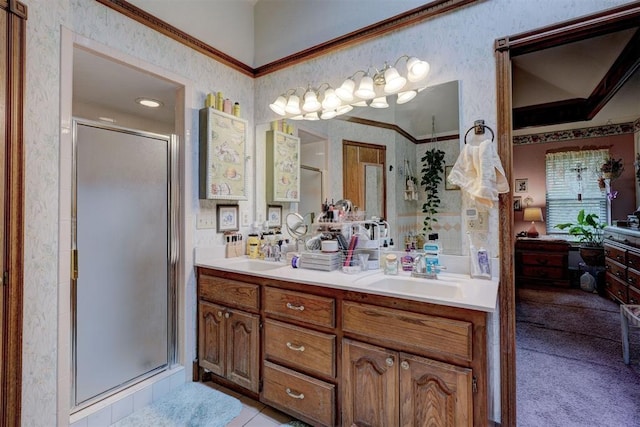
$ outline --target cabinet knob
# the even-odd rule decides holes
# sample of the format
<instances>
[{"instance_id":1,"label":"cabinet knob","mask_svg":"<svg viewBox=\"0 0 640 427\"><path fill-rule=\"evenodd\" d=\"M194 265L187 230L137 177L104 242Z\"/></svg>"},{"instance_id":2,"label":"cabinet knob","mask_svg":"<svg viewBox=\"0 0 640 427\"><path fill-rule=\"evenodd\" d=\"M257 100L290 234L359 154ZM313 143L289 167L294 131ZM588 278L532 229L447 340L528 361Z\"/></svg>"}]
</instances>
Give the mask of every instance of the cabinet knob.
<instances>
[{"instance_id":1,"label":"cabinet knob","mask_svg":"<svg viewBox=\"0 0 640 427\"><path fill-rule=\"evenodd\" d=\"M629 303L632 304L637 304L638 302L635 298L631 297L630 299L629 297Z\"/></svg>"},{"instance_id":2,"label":"cabinet knob","mask_svg":"<svg viewBox=\"0 0 640 427\"><path fill-rule=\"evenodd\" d=\"M287 342L286 345L289 349L295 351L303 352L305 351L305 347L302 345L298 345L290 343L292 342Z\"/></svg>"},{"instance_id":3,"label":"cabinet knob","mask_svg":"<svg viewBox=\"0 0 640 427\"><path fill-rule=\"evenodd\" d=\"M222 317L223 315L222 311L218 311L218 314L217 312L218 317Z\"/></svg>"},{"instance_id":4,"label":"cabinet knob","mask_svg":"<svg viewBox=\"0 0 640 427\"><path fill-rule=\"evenodd\" d=\"M394 361L393 357L388 357L386 360L386 365L390 367L394 365Z\"/></svg>"},{"instance_id":5,"label":"cabinet knob","mask_svg":"<svg viewBox=\"0 0 640 427\"><path fill-rule=\"evenodd\" d=\"M286 391L287 395L295 399L304 399L304 397L305 397L303 393L298 393L293 391L289 388L287 387L285 391Z\"/></svg>"},{"instance_id":6,"label":"cabinet knob","mask_svg":"<svg viewBox=\"0 0 640 427\"><path fill-rule=\"evenodd\" d=\"M304 311L305 308L304 305L300 304L301 305L295 305L289 302L287 302L286 307L292 310L300 311Z\"/></svg>"},{"instance_id":7,"label":"cabinet knob","mask_svg":"<svg viewBox=\"0 0 640 427\"><path fill-rule=\"evenodd\" d=\"M230 312L229 314L228 312L224 314L224 316L227 320L230 316Z\"/></svg>"},{"instance_id":8,"label":"cabinet knob","mask_svg":"<svg viewBox=\"0 0 640 427\"><path fill-rule=\"evenodd\" d=\"M620 271L616 271L615 273L615 277L616 276L620 278L622 275Z\"/></svg>"},{"instance_id":9,"label":"cabinet knob","mask_svg":"<svg viewBox=\"0 0 640 427\"><path fill-rule=\"evenodd\" d=\"M408 361L405 360L401 362L401 368L405 370L408 370L410 366Z\"/></svg>"}]
</instances>

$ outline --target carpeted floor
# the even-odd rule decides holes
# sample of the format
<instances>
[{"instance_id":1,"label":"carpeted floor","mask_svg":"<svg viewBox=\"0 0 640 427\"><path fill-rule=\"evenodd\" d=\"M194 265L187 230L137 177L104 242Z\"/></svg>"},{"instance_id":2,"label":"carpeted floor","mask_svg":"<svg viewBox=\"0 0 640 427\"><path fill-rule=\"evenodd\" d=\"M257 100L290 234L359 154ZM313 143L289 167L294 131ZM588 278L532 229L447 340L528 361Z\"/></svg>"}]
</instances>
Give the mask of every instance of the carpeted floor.
<instances>
[{"instance_id":1,"label":"carpeted floor","mask_svg":"<svg viewBox=\"0 0 640 427\"><path fill-rule=\"evenodd\" d=\"M631 363L628 367L622 360L619 305L605 298L578 289L534 288L518 288L516 304L517 390L517 422L519 427L540 426L614 426L640 426L640 330L632 329L631 338Z\"/></svg>"},{"instance_id":2,"label":"carpeted floor","mask_svg":"<svg viewBox=\"0 0 640 427\"><path fill-rule=\"evenodd\" d=\"M112 425L117 427L224 427L242 411L242 404L238 399L220 392L204 384L195 382L189 382L157 401Z\"/></svg>"}]
</instances>

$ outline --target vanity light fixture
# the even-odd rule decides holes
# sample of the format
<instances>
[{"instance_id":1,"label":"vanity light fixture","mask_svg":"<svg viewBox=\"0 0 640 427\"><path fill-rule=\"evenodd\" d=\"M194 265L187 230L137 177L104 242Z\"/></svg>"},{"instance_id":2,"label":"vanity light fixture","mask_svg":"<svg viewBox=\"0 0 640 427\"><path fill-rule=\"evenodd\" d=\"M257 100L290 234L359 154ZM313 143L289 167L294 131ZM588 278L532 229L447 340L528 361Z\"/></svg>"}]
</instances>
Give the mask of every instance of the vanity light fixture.
<instances>
[{"instance_id":1,"label":"vanity light fixture","mask_svg":"<svg viewBox=\"0 0 640 427\"><path fill-rule=\"evenodd\" d=\"M153 108L158 108L164 105L163 104L162 102L158 100L150 98L138 97L140 98L136 98L135 102L146 107Z\"/></svg>"},{"instance_id":2,"label":"vanity light fixture","mask_svg":"<svg viewBox=\"0 0 640 427\"><path fill-rule=\"evenodd\" d=\"M397 95L396 104L403 104L412 100L422 90L426 87L424 81L430 69L428 62L406 55L402 55L391 65L386 61L381 69L370 67L366 70L359 70L343 81L339 87L334 88L328 83L323 83L316 88L309 84L306 88L300 87L293 89L289 89L277 97L275 101L269 105L272 111L281 116L286 116L294 120L309 120L330 119L348 112L355 107L387 108L389 105L387 96ZM406 72L403 76L398 70L397 65L402 60L406 60Z\"/></svg>"}]
</instances>

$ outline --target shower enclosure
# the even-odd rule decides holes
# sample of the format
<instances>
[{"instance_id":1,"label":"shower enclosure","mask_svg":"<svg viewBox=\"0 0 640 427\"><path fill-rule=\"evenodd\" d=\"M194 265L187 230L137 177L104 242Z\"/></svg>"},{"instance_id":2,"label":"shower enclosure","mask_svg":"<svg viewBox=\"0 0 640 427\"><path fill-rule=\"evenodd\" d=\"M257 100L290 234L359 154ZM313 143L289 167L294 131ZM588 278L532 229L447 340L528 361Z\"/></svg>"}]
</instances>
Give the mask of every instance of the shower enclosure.
<instances>
[{"instance_id":1,"label":"shower enclosure","mask_svg":"<svg viewBox=\"0 0 640 427\"><path fill-rule=\"evenodd\" d=\"M174 138L80 120L74 120L74 171L72 241L73 372L72 403L74 409L85 407L134 383L168 368L176 361L175 287L177 254L177 219L176 142Z\"/></svg>"}]
</instances>

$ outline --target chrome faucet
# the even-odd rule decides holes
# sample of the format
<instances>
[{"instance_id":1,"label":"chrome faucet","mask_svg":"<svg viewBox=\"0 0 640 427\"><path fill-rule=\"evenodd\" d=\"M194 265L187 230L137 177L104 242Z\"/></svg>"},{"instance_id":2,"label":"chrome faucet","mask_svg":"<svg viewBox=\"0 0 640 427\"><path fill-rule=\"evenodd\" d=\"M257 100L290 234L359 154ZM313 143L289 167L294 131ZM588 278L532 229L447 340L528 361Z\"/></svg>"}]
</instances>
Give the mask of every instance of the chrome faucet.
<instances>
[{"instance_id":1,"label":"chrome faucet","mask_svg":"<svg viewBox=\"0 0 640 427\"><path fill-rule=\"evenodd\" d=\"M437 270L446 270L446 267L438 265L428 265L426 262L425 253L419 253L414 256L413 266L411 274L412 277L432 279L437 279Z\"/></svg>"}]
</instances>

